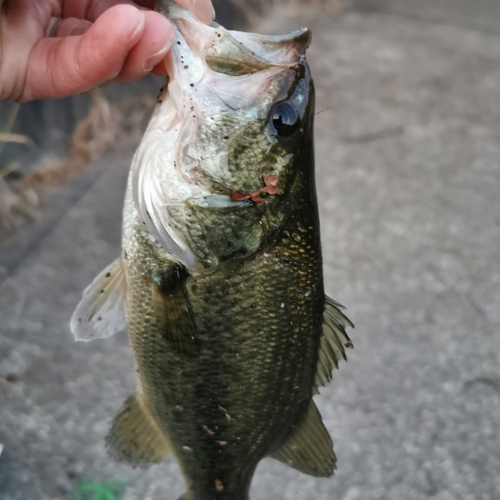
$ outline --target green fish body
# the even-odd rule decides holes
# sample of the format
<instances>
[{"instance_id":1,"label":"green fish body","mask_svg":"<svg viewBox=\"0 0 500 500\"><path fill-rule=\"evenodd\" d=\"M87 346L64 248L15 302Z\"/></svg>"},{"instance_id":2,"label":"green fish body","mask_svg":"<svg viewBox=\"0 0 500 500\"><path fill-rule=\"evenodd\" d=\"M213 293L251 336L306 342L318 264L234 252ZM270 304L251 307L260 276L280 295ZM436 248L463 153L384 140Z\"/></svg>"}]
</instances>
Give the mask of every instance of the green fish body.
<instances>
[{"instance_id":1,"label":"green fish body","mask_svg":"<svg viewBox=\"0 0 500 500\"><path fill-rule=\"evenodd\" d=\"M313 121L314 115L314 89L304 55L310 37L306 29L286 37L262 37L202 25L183 9L170 8L169 15L179 29L169 71L171 81L165 89L133 163L125 202L122 257L100 274L86 292L72 320L72 329L78 340L106 337L127 326L138 378L138 388L114 422L107 441L113 456L138 467L160 462L173 452L182 470L186 485L185 500L246 500L257 463L269 455L309 475L330 476L336 466L332 443L312 399L351 344L344 330L349 321L341 311L341 306L324 295L319 223L314 181Z\"/></svg>"}]
</instances>

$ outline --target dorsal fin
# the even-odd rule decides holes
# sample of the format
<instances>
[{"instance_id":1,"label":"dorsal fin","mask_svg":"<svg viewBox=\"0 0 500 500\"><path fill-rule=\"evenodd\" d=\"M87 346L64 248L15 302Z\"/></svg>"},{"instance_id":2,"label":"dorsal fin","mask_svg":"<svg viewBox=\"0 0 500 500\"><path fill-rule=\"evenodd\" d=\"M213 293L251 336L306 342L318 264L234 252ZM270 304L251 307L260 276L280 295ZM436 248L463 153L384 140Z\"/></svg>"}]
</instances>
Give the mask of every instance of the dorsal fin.
<instances>
[{"instance_id":1,"label":"dorsal fin","mask_svg":"<svg viewBox=\"0 0 500 500\"><path fill-rule=\"evenodd\" d=\"M347 360L345 349L354 347L346 332L346 326L354 327L351 321L345 316L341 310L343 306L327 296L325 296L325 308L323 316L323 334L321 338L321 342L315 382L313 389L313 394L318 394L318 388L326 385L331 380L333 368L338 368L338 364L341 359Z\"/></svg>"},{"instance_id":2,"label":"dorsal fin","mask_svg":"<svg viewBox=\"0 0 500 500\"><path fill-rule=\"evenodd\" d=\"M76 341L89 341L98 338L106 338L126 328L126 322L124 306L126 288L124 272L121 259L117 259L100 273L83 293L83 296L72 317L70 326Z\"/></svg>"}]
</instances>

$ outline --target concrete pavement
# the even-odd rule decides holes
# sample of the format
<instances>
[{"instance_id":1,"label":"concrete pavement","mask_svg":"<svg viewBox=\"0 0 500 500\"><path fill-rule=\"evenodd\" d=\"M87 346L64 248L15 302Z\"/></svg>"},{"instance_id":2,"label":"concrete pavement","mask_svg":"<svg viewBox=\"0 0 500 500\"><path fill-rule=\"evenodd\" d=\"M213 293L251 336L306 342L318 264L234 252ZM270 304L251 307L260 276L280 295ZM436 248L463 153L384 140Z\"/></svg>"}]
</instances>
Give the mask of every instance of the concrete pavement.
<instances>
[{"instance_id":1,"label":"concrete pavement","mask_svg":"<svg viewBox=\"0 0 500 500\"><path fill-rule=\"evenodd\" d=\"M309 59L317 86L317 168L327 292L345 305L357 328L350 334L356 349L316 400L335 442L339 470L332 480L310 478L269 459L260 465L252 487L253 500L425 500L498 500L500 496L500 203L500 37L379 13L349 12L333 20L309 11L294 19L275 14L262 22L262 30L275 33L306 24L314 33ZM69 499L81 476L98 483L113 478L128 482L124 500L175 500L182 492L181 477L173 460L141 472L113 462L106 456L103 440L110 421L134 386L133 368L125 335L87 344L74 344L68 329L69 318L81 292L95 274L118 255L122 193L131 151L109 155L56 195L51 203L60 203L53 220L40 235L38 244L23 255L15 243L0 262L9 278L0 296L0 442L6 445L0 458L0 499L5 500L42 500Z\"/></svg>"}]
</instances>

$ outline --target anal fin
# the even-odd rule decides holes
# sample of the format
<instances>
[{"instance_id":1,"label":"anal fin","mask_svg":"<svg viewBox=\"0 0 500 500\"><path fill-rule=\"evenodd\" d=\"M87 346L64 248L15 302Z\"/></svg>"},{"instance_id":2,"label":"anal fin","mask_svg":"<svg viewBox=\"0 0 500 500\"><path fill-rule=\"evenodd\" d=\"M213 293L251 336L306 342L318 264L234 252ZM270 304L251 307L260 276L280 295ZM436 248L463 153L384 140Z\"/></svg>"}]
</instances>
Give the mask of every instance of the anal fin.
<instances>
[{"instance_id":1,"label":"anal fin","mask_svg":"<svg viewBox=\"0 0 500 500\"><path fill-rule=\"evenodd\" d=\"M334 472L336 461L331 438L323 423L319 412L313 400L311 400L306 412L299 423L297 424L281 447L270 456L296 469L305 474L317 477L330 477Z\"/></svg>"},{"instance_id":2,"label":"anal fin","mask_svg":"<svg viewBox=\"0 0 500 500\"><path fill-rule=\"evenodd\" d=\"M141 402L139 397L135 394L126 400L124 407L113 423L110 431L106 439L106 443L111 455L116 459L127 463L135 467L146 467L152 464L162 462L171 452L170 445L147 408Z\"/></svg>"}]
</instances>

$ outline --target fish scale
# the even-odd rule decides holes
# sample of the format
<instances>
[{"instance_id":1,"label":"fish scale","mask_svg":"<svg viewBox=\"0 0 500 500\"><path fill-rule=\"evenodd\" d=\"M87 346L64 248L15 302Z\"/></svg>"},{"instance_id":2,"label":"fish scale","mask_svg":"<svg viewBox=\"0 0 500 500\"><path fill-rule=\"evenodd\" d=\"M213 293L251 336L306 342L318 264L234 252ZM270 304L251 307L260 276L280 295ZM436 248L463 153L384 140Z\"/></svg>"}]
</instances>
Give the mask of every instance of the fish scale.
<instances>
[{"instance_id":1,"label":"fish scale","mask_svg":"<svg viewBox=\"0 0 500 500\"><path fill-rule=\"evenodd\" d=\"M316 222L303 234L299 243L295 241L300 232L293 220L290 227L285 227L279 237L280 242L270 251L235 266L229 266L208 276L190 277L187 286L196 319L203 352L193 359L180 359L172 353L154 321L154 312L145 308L150 292L149 271L160 262L157 256L146 257L142 254L127 262L131 282L136 280L136 273L142 276L143 287L135 287L129 303L138 305L129 307L129 333L140 370L140 380L145 402L170 439L186 475L204 488L215 485L215 479L221 481L229 498L235 498L236 491L244 491L259 460L280 446L289 427L300 419L311 396L311 387L316 368L324 298L320 270L320 253ZM233 488L232 479L239 470L245 472ZM163 348L152 357L149 351L152 345ZM304 264L303 248L313 257ZM184 462L187 446L192 457ZM144 248L151 248L150 243L143 241ZM175 411L176 404L182 406L182 411ZM223 448L217 441L228 441ZM214 464L204 471L203 464ZM229 421L221 407L232 417ZM158 387L159 380L168 382ZM225 470L231 471L227 480ZM149 336L142 334L146 328ZM201 499L211 496L195 496Z\"/></svg>"}]
</instances>

